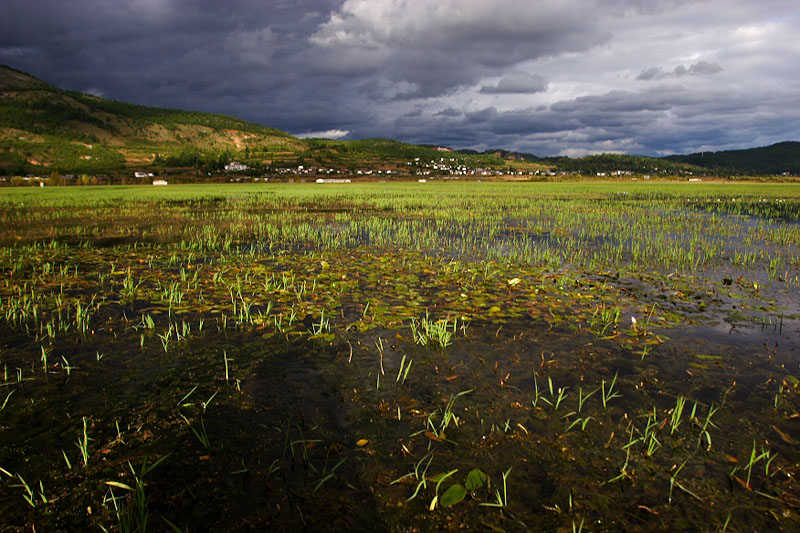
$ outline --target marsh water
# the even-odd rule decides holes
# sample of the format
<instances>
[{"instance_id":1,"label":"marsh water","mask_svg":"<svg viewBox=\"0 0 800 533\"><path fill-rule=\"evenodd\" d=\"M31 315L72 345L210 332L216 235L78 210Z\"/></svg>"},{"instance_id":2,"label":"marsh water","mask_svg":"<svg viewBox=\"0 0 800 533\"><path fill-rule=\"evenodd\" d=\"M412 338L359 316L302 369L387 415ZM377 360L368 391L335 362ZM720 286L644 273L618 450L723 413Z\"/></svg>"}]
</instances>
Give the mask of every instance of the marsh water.
<instances>
[{"instance_id":1,"label":"marsh water","mask_svg":"<svg viewBox=\"0 0 800 533\"><path fill-rule=\"evenodd\" d=\"M462 185L375 184L360 186L185 187L156 192L143 188L97 188L81 195L71 191L17 191L0 205L3 234L0 295L0 525L7 530L342 530L796 530L800 525L797 480L800 457L800 239L798 191L763 186L700 190L671 185Z\"/></svg>"}]
</instances>

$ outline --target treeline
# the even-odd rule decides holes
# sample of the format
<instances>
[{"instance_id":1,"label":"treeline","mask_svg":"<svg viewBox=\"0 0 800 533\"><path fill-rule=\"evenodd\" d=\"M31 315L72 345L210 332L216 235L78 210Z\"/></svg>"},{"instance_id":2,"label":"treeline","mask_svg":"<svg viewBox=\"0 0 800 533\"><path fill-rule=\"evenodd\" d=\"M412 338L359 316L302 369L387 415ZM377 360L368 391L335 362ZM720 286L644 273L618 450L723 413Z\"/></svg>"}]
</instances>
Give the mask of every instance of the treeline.
<instances>
[{"instance_id":1,"label":"treeline","mask_svg":"<svg viewBox=\"0 0 800 533\"><path fill-rule=\"evenodd\" d=\"M51 186L58 186L75 185L79 186L102 185L110 183L112 179L107 175L90 175L86 173L79 175L73 175L63 176L56 171L53 171L45 177L33 177L18 175L12 175L6 179L0 179L0 186L11 186L18 187L22 186L37 187L41 185Z\"/></svg>"},{"instance_id":2,"label":"treeline","mask_svg":"<svg viewBox=\"0 0 800 533\"><path fill-rule=\"evenodd\" d=\"M598 173L608 173L616 171L628 171L636 173L653 173L665 170L669 172L679 172L684 169L682 165L660 159L643 156L635 156L620 154L601 154L585 156L576 159L565 157L540 158L540 161L555 165L558 170L583 173L594 175Z\"/></svg>"},{"instance_id":3,"label":"treeline","mask_svg":"<svg viewBox=\"0 0 800 533\"><path fill-rule=\"evenodd\" d=\"M653 173L661 171L677 172L688 169L686 165L651 157L621 154L600 154L574 158L563 156L541 157L528 153L493 148L482 152L466 149L457 151L461 154L475 156L490 156L507 161L527 161L552 166L554 170L559 171L592 175L617 171L628 171L636 173Z\"/></svg>"}]
</instances>

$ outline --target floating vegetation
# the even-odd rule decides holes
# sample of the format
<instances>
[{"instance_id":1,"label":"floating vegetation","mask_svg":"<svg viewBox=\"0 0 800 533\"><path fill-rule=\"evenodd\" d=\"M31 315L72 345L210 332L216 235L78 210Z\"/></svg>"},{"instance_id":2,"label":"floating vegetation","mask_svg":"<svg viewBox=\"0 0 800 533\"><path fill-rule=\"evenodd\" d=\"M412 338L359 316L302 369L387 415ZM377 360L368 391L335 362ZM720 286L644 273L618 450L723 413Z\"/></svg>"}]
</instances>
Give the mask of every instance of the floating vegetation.
<instances>
[{"instance_id":1,"label":"floating vegetation","mask_svg":"<svg viewBox=\"0 0 800 533\"><path fill-rule=\"evenodd\" d=\"M800 428L800 191L789 185L617 183L587 184L391 183L337 186L294 185L10 189L0 201L0 497L0 526L7 530L384 529L443 530L457 525L480 530L794 530L800 528Z\"/></svg>"}]
</instances>

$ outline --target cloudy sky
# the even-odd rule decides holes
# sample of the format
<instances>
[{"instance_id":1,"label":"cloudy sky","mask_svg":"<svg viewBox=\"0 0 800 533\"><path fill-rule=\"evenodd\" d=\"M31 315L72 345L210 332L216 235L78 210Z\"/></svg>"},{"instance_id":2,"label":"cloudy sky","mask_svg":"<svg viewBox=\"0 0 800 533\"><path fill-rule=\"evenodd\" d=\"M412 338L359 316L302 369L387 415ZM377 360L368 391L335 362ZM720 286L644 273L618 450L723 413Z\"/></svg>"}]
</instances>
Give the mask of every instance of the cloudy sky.
<instances>
[{"instance_id":1,"label":"cloudy sky","mask_svg":"<svg viewBox=\"0 0 800 533\"><path fill-rule=\"evenodd\" d=\"M797 0L97 0L2 0L0 11L0 62L30 73L60 87L90 92L109 98L148 105L225 113L294 133L348 139L375 137L476 149L499 147L547 155L617 152L657 155L761 146L785 140L800 140L800 8Z\"/></svg>"}]
</instances>

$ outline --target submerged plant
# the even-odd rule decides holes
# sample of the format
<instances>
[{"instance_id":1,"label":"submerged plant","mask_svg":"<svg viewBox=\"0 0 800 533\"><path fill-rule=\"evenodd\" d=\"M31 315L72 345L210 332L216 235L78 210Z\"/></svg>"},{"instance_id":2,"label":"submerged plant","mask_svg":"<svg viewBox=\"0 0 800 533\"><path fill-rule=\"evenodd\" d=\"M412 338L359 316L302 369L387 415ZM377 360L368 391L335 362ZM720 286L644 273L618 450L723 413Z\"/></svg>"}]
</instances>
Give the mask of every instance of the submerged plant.
<instances>
[{"instance_id":1,"label":"submerged plant","mask_svg":"<svg viewBox=\"0 0 800 533\"><path fill-rule=\"evenodd\" d=\"M200 417L200 424L199 428L195 428L189 420L189 419L182 414L180 415L188 426L191 431L197 439L205 449L211 449L211 442L205 426L203 416Z\"/></svg>"},{"instance_id":2,"label":"submerged plant","mask_svg":"<svg viewBox=\"0 0 800 533\"><path fill-rule=\"evenodd\" d=\"M513 467L509 467L509 469L502 474L503 490L501 494L499 489L495 489L495 493L494 494L495 498L495 502L486 502L479 504L483 506L494 507L502 509L507 508L509 501L507 491L507 479Z\"/></svg>"},{"instance_id":3,"label":"submerged plant","mask_svg":"<svg viewBox=\"0 0 800 533\"><path fill-rule=\"evenodd\" d=\"M84 466L88 465L89 456L89 452L88 448L89 440L92 440L88 437L87 424L87 418L82 416L83 425L83 429L82 433L79 437L75 444L78 449L79 449Z\"/></svg>"},{"instance_id":4,"label":"submerged plant","mask_svg":"<svg viewBox=\"0 0 800 533\"><path fill-rule=\"evenodd\" d=\"M431 344L436 345L441 348L445 348L451 344L455 333L458 328L458 320L456 317L450 325L449 318L444 318L436 321L431 320L427 313L419 322L413 317L410 325L412 337L417 344L424 346Z\"/></svg>"},{"instance_id":5,"label":"submerged plant","mask_svg":"<svg viewBox=\"0 0 800 533\"><path fill-rule=\"evenodd\" d=\"M151 513L149 506L149 497L145 490L145 476L162 463L169 456L163 456L150 465L146 456L138 472L130 462L127 463L134 479L133 486L117 481L106 481L105 485L109 486L110 496L105 499L104 503L112 502L118 522L119 530L124 533L143 532L147 531ZM113 493L113 488L123 489L129 493L126 505L121 502L122 497L118 497Z\"/></svg>"},{"instance_id":6,"label":"submerged plant","mask_svg":"<svg viewBox=\"0 0 800 533\"><path fill-rule=\"evenodd\" d=\"M618 372L615 372L614 377L606 389L606 380L601 380L602 402L605 410L609 401L622 396L616 391L614 391L614 387L618 376Z\"/></svg>"},{"instance_id":7,"label":"submerged plant","mask_svg":"<svg viewBox=\"0 0 800 533\"><path fill-rule=\"evenodd\" d=\"M406 382L409 372L413 362L413 359L409 359L406 366L406 357L405 353L402 357L399 369L397 375L396 379L396 383L403 384Z\"/></svg>"}]
</instances>

